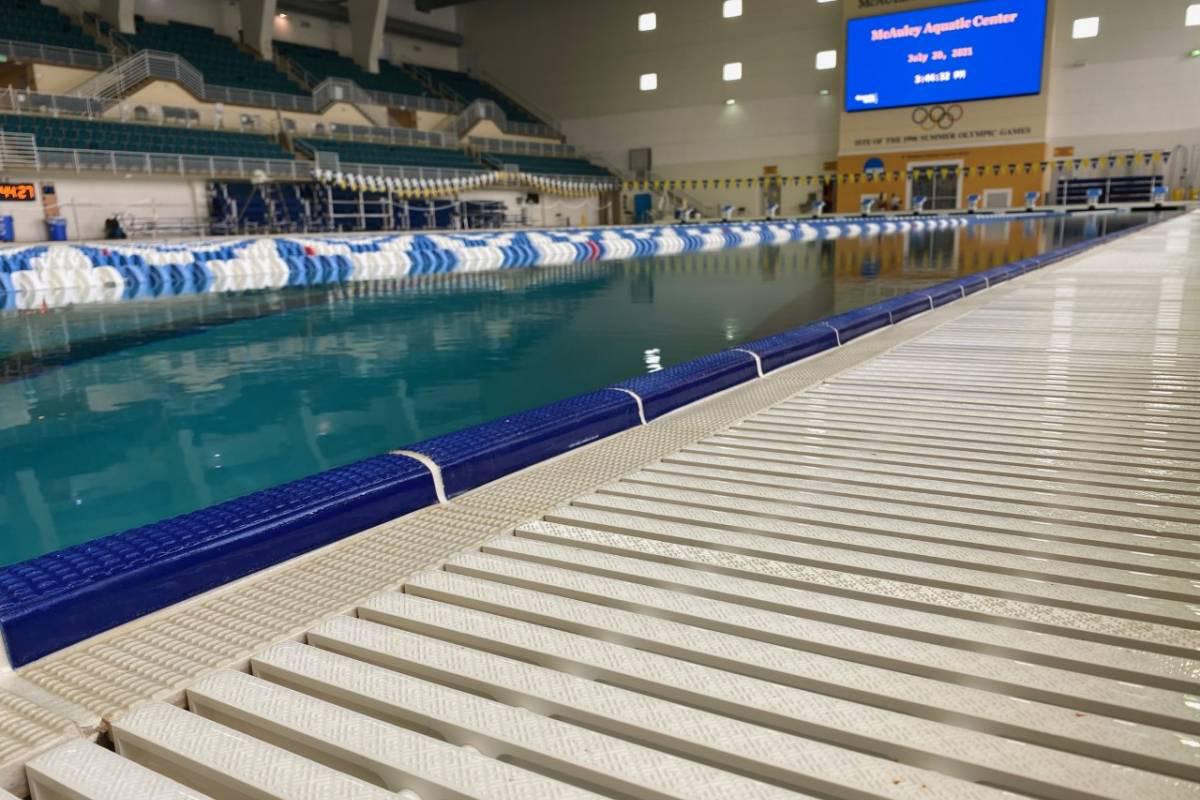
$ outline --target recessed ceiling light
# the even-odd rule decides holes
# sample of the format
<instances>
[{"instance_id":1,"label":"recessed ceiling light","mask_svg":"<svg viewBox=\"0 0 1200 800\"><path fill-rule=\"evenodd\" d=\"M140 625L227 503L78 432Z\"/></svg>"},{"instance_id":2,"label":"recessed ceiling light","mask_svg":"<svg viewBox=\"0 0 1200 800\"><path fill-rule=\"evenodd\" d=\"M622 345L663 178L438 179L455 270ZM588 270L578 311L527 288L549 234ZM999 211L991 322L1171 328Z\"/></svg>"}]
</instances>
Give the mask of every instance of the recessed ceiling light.
<instances>
[{"instance_id":1,"label":"recessed ceiling light","mask_svg":"<svg viewBox=\"0 0 1200 800\"><path fill-rule=\"evenodd\" d=\"M1098 36L1100 24L1100 17L1087 17L1074 20L1072 28L1072 38L1076 39L1093 38Z\"/></svg>"},{"instance_id":2,"label":"recessed ceiling light","mask_svg":"<svg viewBox=\"0 0 1200 800\"><path fill-rule=\"evenodd\" d=\"M819 95L823 96L827 96L830 95L830 90L824 88L819 90Z\"/></svg>"},{"instance_id":3,"label":"recessed ceiling light","mask_svg":"<svg viewBox=\"0 0 1200 800\"><path fill-rule=\"evenodd\" d=\"M736 104L736 100L732 98L725 100L725 105L728 106L732 106Z\"/></svg>"},{"instance_id":4,"label":"recessed ceiling light","mask_svg":"<svg viewBox=\"0 0 1200 800\"><path fill-rule=\"evenodd\" d=\"M639 81L639 86L642 91L653 91L657 89L658 85L658 78L657 73L647 73L641 75Z\"/></svg>"},{"instance_id":5,"label":"recessed ceiling light","mask_svg":"<svg viewBox=\"0 0 1200 800\"><path fill-rule=\"evenodd\" d=\"M638 19L638 30L643 32L656 30L657 26L657 15L653 12L641 14Z\"/></svg>"},{"instance_id":6,"label":"recessed ceiling light","mask_svg":"<svg viewBox=\"0 0 1200 800\"><path fill-rule=\"evenodd\" d=\"M817 70L827 70L836 68L837 64L837 50L825 50L817 53L815 61L815 66Z\"/></svg>"},{"instance_id":7,"label":"recessed ceiling light","mask_svg":"<svg viewBox=\"0 0 1200 800\"><path fill-rule=\"evenodd\" d=\"M723 70L723 80L728 82L731 81L737 81L742 78L743 70L743 66L741 62L732 62L724 65Z\"/></svg>"},{"instance_id":8,"label":"recessed ceiling light","mask_svg":"<svg viewBox=\"0 0 1200 800\"><path fill-rule=\"evenodd\" d=\"M728 18L740 17L743 13L742 0L725 0L723 7L723 17Z\"/></svg>"}]
</instances>

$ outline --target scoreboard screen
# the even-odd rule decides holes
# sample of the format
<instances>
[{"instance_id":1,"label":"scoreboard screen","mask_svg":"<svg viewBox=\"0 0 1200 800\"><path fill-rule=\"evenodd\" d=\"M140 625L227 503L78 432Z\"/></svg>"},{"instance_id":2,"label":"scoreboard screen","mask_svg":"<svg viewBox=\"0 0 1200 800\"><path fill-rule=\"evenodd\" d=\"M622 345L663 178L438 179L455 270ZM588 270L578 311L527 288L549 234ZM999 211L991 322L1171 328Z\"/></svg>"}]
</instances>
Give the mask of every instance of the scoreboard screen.
<instances>
[{"instance_id":1,"label":"scoreboard screen","mask_svg":"<svg viewBox=\"0 0 1200 800\"><path fill-rule=\"evenodd\" d=\"M31 183L22 183L0 182L0 201L29 202L35 201L37 196L35 184Z\"/></svg>"},{"instance_id":2,"label":"scoreboard screen","mask_svg":"<svg viewBox=\"0 0 1200 800\"><path fill-rule=\"evenodd\" d=\"M1041 90L1047 10L1046 0L979 0L971 2L849 20L847 25L845 107L848 112L1039 94Z\"/></svg>"}]
</instances>

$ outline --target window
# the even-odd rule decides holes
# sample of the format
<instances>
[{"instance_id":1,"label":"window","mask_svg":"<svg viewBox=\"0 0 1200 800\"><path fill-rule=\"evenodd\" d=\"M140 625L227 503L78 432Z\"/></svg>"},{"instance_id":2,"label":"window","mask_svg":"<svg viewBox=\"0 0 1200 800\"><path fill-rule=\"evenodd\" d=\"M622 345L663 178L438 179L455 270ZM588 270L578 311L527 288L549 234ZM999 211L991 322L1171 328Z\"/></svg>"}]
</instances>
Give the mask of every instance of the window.
<instances>
[{"instance_id":1,"label":"window","mask_svg":"<svg viewBox=\"0 0 1200 800\"><path fill-rule=\"evenodd\" d=\"M723 70L723 77L724 81L737 81L742 78L743 66L741 62L732 62L724 65Z\"/></svg>"},{"instance_id":2,"label":"window","mask_svg":"<svg viewBox=\"0 0 1200 800\"><path fill-rule=\"evenodd\" d=\"M729 18L739 17L743 14L742 0L724 0L723 7L723 18Z\"/></svg>"},{"instance_id":3,"label":"window","mask_svg":"<svg viewBox=\"0 0 1200 800\"><path fill-rule=\"evenodd\" d=\"M1072 39L1092 38L1098 36L1100 21L1100 17L1088 17L1074 20L1072 30Z\"/></svg>"},{"instance_id":4,"label":"window","mask_svg":"<svg viewBox=\"0 0 1200 800\"><path fill-rule=\"evenodd\" d=\"M1185 24L1187 26L1200 26L1200 3L1189 5L1186 11Z\"/></svg>"},{"instance_id":5,"label":"window","mask_svg":"<svg viewBox=\"0 0 1200 800\"><path fill-rule=\"evenodd\" d=\"M653 12L641 14L638 18L638 30L642 32L657 30L657 15Z\"/></svg>"},{"instance_id":6,"label":"window","mask_svg":"<svg viewBox=\"0 0 1200 800\"><path fill-rule=\"evenodd\" d=\"M815 61L815 66L817 70L827 70L836 68L837 64L837 50L825 50L817 53Z\"/></svg>"},{"instance_id":7,"label":"window","mask_svg":"<svg viewBox=\"0 0 1200 800\"><path fill-rule=\"evenodd\" d=\"M653 91L657 89L658 85L658 78L657 73L647 73L641 75L639 84L641 91Z\"/></svg>"}]
</instances>

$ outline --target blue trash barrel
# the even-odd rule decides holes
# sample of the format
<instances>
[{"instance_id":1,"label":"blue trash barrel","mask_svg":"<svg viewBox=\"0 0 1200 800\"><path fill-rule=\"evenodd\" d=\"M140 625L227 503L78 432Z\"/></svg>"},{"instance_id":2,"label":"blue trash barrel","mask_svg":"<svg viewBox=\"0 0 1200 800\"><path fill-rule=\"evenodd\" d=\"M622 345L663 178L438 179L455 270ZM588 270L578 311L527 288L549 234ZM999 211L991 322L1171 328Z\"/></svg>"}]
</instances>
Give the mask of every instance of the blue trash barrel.
<instances>
[{"instance_id":1,"label":"blue trash barrel","mask_svg":"<svg viewBox=\"0 0 1200 800\"><path fill-rule=\"evenodd\" d=\"M15 241L14 226L14 218L10 215L0 216L0 242L11 242Z\"/></svg>"},{"instance_id":2,"label":"blue trash barrel","mask_svg":"<svg viewBox=\"0 0 1200 800\"><path fill-rule=\"evenodd\" d=\"M67 241L67 222L65 218L59 217L46 218L46 223L48 232L48 236L51 241Z\"/></svg>"}]
</instances>

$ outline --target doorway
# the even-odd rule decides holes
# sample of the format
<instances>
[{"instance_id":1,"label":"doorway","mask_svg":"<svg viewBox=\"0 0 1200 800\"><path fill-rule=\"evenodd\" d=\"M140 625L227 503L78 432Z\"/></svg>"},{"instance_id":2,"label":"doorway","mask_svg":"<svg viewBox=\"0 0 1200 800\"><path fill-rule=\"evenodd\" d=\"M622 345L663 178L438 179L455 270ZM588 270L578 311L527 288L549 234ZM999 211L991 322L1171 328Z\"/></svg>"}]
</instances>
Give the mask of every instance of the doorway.
<instances>
[{"instance_id":1,"label":"doorway","mask_svg":"<svg viewBox=\"0 0 1200 800\"><path fill-rule=\"evenodd\" d=\"M922 196L927 198L925 210L952 210L961 208L961 183L962 161L952 162L910 162L908 168L913 173L908 182L906 206L912 208L912 198Z\"/></svg>"}]
</instances>

